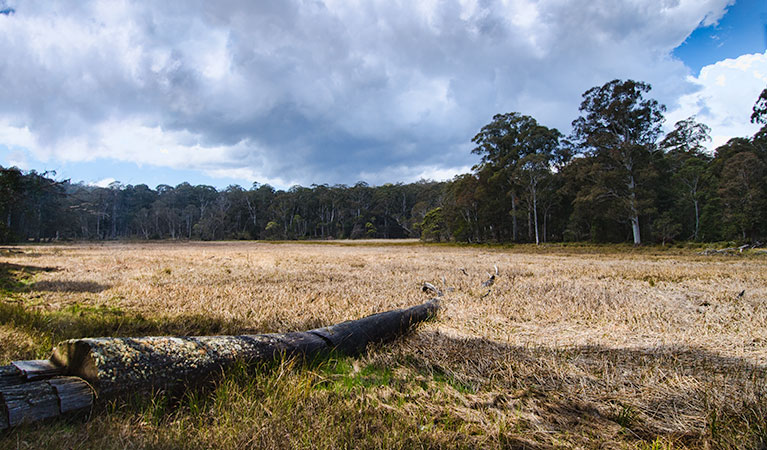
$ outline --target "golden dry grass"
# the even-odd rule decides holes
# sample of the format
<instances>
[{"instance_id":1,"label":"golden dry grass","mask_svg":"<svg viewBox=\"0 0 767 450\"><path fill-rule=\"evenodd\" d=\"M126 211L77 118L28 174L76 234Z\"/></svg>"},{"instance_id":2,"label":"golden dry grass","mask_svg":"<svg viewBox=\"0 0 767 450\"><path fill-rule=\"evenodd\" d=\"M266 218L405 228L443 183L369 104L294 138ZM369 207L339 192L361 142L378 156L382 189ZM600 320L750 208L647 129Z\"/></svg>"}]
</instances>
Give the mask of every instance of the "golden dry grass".
<instances>
[{"instance_id":1,"label":"golden dry grass","mask_svg":"<svg viewBox=\"0 0 767 450\"><path fill-rule=\"evenodd\" d=\"M121 334L254 333L302 330L420 303L428 298L419 288L425 280L446 291L440 316L404 341L375 349L362 358L344 358L305 368L286 362L255 372L231 374L212 391L193 395L168 407L160 395L144 402L122 402L97 411L87 424L46 424L10 432L0 443L22 448L68 446L97 447L282 448L396 447L749 448L767 444L767 257L703 257L691 252L672 255L651 251L609 253L522 250L448 246L392 245L375 242L362 245L287 243L183 243L29 246L6 248L0 255L7 276L16 281L5 286L0 327L0 362L45 355L54 340L86 333ZM501 272L489 295L481 285L496 264Z\"/></svg>"}]
</instances>

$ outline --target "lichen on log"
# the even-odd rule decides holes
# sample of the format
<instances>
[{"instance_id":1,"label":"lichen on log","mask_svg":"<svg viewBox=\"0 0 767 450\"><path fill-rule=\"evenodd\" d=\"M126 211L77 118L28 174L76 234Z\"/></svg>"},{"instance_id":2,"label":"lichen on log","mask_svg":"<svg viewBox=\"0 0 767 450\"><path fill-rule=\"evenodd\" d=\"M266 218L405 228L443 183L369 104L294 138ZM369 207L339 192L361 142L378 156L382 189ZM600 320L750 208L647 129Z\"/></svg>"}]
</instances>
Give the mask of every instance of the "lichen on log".
<instances>
[{"instance_id":1,"label":"lichen on log","mask_svg":"<svg viewBox=\"0 0 767 450\"><path fill-rule=\"evenodd\" d=\"M333 350L349 355L360 354L369 344L389 341L406 332L414 325L434 315L439 307L439 300L434 300L409 308L385 312L319 329L292 333L230 336L101 338L76 339L63 342L55 348L51 359L54 364L65 369L65 374L84 378L101 394L110 395L138 389L142 390L173 388L205 380L215 373L238 362L249 363L272 360L280 355L314 357Z\"/></svg>"},{"instance_id":2,"label":"lichen on log","mask_svg":"<svg viewBox=\"0 0 767 450\"><path fill-rule=\"evenodd\" d=\"M362 318L308 331L274 334L228 336L101 338L89 338L64 341L56 347L50 360L15 361L9 366L0 366L0 430L91 408L97 395L113 396L125 393L158 389L186 388L191 384L205 380L236 363L266 362L282 356L313 358L335 351L347 355L355 355L365 350L369 344L387 342L401 336L417 324L434 316L439 308L439 298L416 306L380 313Z\"/></svg>"}]
</instances>

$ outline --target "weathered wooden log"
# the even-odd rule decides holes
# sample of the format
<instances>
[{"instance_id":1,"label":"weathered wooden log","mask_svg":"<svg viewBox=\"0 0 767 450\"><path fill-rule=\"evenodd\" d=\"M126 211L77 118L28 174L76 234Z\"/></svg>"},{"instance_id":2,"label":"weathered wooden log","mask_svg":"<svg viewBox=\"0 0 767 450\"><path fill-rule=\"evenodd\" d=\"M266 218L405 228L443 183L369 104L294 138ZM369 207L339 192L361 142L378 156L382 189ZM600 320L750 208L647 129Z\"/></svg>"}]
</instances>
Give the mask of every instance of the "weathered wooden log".
<instances>
[{"instance_id":1,"label":"weathered wooden log","mask_svg":"<svg viewBox=\"0 0 767 450\"><path fill-rule=\"evenodd\" d=\"M11 365L17 368L26 380L34 380L48 378L52 376L60 374L62 372L62 368L54 364L49 360L25 360L23 361L13 361Z\"/></svg>"},{"instance_id":2,"label":"weathered wooden log","mask_svg":"<svg viewBox=\"0 0 767 450\"><path fill-rule=\"evenodd\" d=\"M62 415L92 408L94 397L93 389L84 381L77 377L55 377L50 379L30 381L20 373L8 378L10 383L0 386L0 430L26 423L30 423L52 418ZM18 371L14 365L0 367L0 373Z\"/></svg>"},{"instance_id":3,"label":"weathered wooden log","mask_svg":"<svg viewBox=\"0 0 767 450\"><path fill-rule=\"evenodd\" d=\"M7 416L8 426L11 427L19 425L23 423L29 423L51 418L61 415L58 403L58 399L54 389L46 380L42 381L34 381L3 389L0 393L0 399L6 410Z\"/></svg>"},{"instance_id":4,"label":"weathered wooden log","mask_svg":"<svg viewBox=\"0 0 767 450\"><path fill-rule=\"evenodd\" d=\"M14 361L12 365L0 367L0 430L24 423L37 421L91 408L94 402L94 395L107 397L120 394L155 389L176 389L200 382L236 363L266 362L282 356L312 358L334 351L352 356L364 351L369 344L387 342L405 333L413 326L435 315L439 307L439 299L434 299L410 308L379 313L363 318L309 331L278 334L227 336L104 338L75 339L63 342L56 347L50 360Z\"/></svg>"},{"instance_id":5,"label":"weathered wooden log","mask_svg":"<svg viewBox=\"0 0 767 450\"><path fill-rule=\"evenodd\" d=\"M439 307L439 299L435 298L425 303L406 309L389 311L372 315L358 320L348 321L328 327L312 330L308 332L323 338L331 348L348 355L353 355L364 351L369 343L382 343L390 341L403 334L414 325L424 321L435 315Z\"/></svg>"},{"instance_id":6,"label":"weathered wooden log","mask_svg":"<svg viewBox=\"0 0 767 450\"><path fill-rule=\"evenodd\" d=\"M6 366L0 366L0 389L6 387L20 384L25 381L20 370L16 367L12 365Z\"/></svg>"},{"instance_id":7,"label":"weathered wooden log","mask_svg":"<svg viewBox=\"0 0 767 450\"><path fill-rule=\"evenodd\" d=\"M56 377L47 381L55 390L58 400L60 413L63 414L89 409L93 406L94 395L93 388L79 377Z\"/></svg>"},{"instance_id":8,"label":"weathered wooden log","mask_svg":"<svg viewBox=\"0 0 767 450\"><path fill-rule=\"evenodd\" d=\"M10 387L17 386L23 383L24 379L19 371L15 366L9 365L7 366L0 366L0 391ZM0 431L9 427L7 410L3 404L0 404ZM2 401L2 397L0 395L0 401Z\"/></svg>"},{"instance_id":9,"label":"weathered wooden log","mask_svg":"<svg viewBox=\"0 0 767 450\"><path fill-rule=\"evenodd\" d=\"M386 342L403 334L413 325L423 321L436 313L440 302L436 299L410 308L379 313L363 318L309 331L277 334L227 336L110 338L75 339L63 342L56 347L51 358L54 364L64 368L67 375L80 377L89 382L101 396L137 390L170 389L204 380L237 362L249 363L272 360L280 355L314 357L333 350L349 355L360 353L371 343Z\"/></svg>"}]
</instances>

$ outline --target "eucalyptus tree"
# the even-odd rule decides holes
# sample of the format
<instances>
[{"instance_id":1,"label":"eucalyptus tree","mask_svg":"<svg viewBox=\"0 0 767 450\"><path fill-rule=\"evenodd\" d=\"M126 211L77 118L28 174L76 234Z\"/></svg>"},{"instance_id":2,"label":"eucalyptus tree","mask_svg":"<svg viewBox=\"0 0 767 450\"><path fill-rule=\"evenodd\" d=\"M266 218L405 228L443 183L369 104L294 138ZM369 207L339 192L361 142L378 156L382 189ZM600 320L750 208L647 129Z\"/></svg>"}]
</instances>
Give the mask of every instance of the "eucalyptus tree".
<instances>
[{"instance_id":1,"label":"eucalyptus tree","mask_svg":"<svg viewBox=\"0 0 767 450\"><path fill-rule=\"evenodd\" d=\"M446 185L447 197L444 208L446 221L453 237L458 241L473 242L480 242L479 227L479 218L480 190L478 178L472 174L456 175L452 181Z\"/></svg>"},{"instance_id":2,"label":"eucalyptus tree","mask_svg":"<svg viewBox=\"0 0 767 450\"><path fill-rule=\"evenodd\" d=\"M764 125L753 137L751 140L755 154L767 165L767 87L761 93L753 108L751 119L752 123L759 123Z\"/></svg>"},{"instance_id":3,"label":"eucalyptus tree","mask_svg":"<svg viewBox=\"0 0 767 450\"><path fill-rule=\"evenodd\" d=\"M718 200L722 203L716 212L720 215L722 221L720 227L725 237L743 240L759 240L767 237L767 153L759 146L760 132L753 139L743 138L732 138L725 144L717 148L711 166L711 172L718 180Z\"/></svg>"},{"instance_id":4,"label":"eucalyptus tree","mask_svg":"<svg viewBox=\"0 0 767 450\"><path fill-rule=\"evenodd\" d=\"M354 209L354 217L357 218L361 217L363 213L368 211L371 207L373 194L373 189L365 182L360 181L349 189L349 197L353 211Z\"/></svg>"},{"instance_id":5,"label":"eucalyptus tree","mask_svg":"<svg viewBox=\"0 0 767 450\"><path fill-rule=\"evenodd\" d=\"M535 237L536 243L539 243L537 202L539 185L550 172L550 168L558 147L561 134L558 130L540 125L534 118L515 112L510 113L494 115L492 122L484 126L472 140L477 146L471 152L481 156L481 163L474 170L489 169L494 172L492 176L506 180L508 184L512 210L512 238L517 241L518 235L517 212L519 190L527 190L531 205L530 211L534 219Z\"/></svg>"},{"instance_id":6,"label":"eucalyptus tree","mask_svg":"<svg viewBox=\"0 0 767 450\"><path fill-rule=\"evenodd\" d=\"M764 237L767 232L765 224L767 217L767 188L765 180L767 176L767 166L754 152L744 151L734 155L724 164L719 186L719 194L723 203L723 211L725 222L729 227L733 227L743 241L750 240L755 241Z\"/></svg>"},{"instance_id":7,"label":"eucalyptus tree","mask_svg":"<svg viewBox=\"0 0 767 450\"><path fill-rule=\"evenodd\" d=\"M643 97L652 89L649 84L632 80L621 81L616 79L600 87L591 88L584 93L580 108L581 116L573 122L573 137L586 154L597 159L602 167L593 189L598 189L592 196L614 200L631 225L635 246L641 243L639 214L652 206L644 196L643 185L651 169L651 157L661 132L665 108L655 100Z\"/></svg>"},{"instance_id":8,"label":"eucalyptus tree","mask_svg":"<svg viewBox=\"0 0 767 450\"><path fill-rule=\"evenodd\" d=\"M535 241L536 245L540 243L539 228L539 199L541 190L550 185L553 177L550 167L553 152L546 145L539 147L537 153L527 155L520 160L515 171L517 179L525 186L527 196L532 217ZM556 142L559 136L552 136L549 142L556 148ZM557 135L559 131L553 130Z\"/></svg>"},{"instance_id":9,"label":"eucalyptus tree","mask_svg":"<svg viewBox=\"0 0 767 450\"><path fill-rule=\"evenodd\" d=\"M711 179L708 169L711 158L705 152L704 143L711 141L710 134L710 128L704 124L696 122L694 116L676 123L674 129L666 135L660 143L660 148L667 152L667 157L671 162L671 168L673 172L672 178L683 199L687 201L692 206L694 214L694 222L692 236L694 240L699 240L701 202L704 195L704 188L710 184Z\"/></svg>"},{"instance_id":10,"label":"eucalyptus tree","mask_svg":"<svg viewBox=\"0 0 767 450\"><path fill-rule=\"evenodd\" d=\"M751 122L756 123L767 125L767 87L761 91L761 93L752 109Z\"/></svg>"},{"instance_id":11,"label":"eucalyptus tree","mask_svg":"<svg viewBox=\"0 0 767 450\"><path fill-rule=\"evenodd\" d=\"M52 171L40 173L32 170L20 179L23 193L21 199L23 212L17 233L26 239L31 238L37 241L54 238L59 234L58 221L63 218L60 201L64 194L63 184L48 177L56 173Z\"/></svg>"},{"instance_id":12,"label":"eucalyptus tree","mask_svg":"<svg viewBox=\"0 0 767 450\"><path fill-rule=\"evenodd\" d=\"M318 227L320 231L320 237L323 238L333 234L334 224L337 219L337 213L334 193L326 183L321 185L313 184L312 187L313 195L316 199L314 215L318 218L314 232Z\"/></svg>"},{"instance_id":13,"label":"eucalyptus tree","mask_svg":"<svg viewBox=\"0 0 767 450\"><path fill-rule=\"evenodd\" d=\"M254 238L258 238L261 232L265 227L268 221L268 210L273 201L275 194L275 189L268 184L260 184L254 182L251 187L247 192L245 198L248 210L248 216L250 235Z\"/></svg>"},{"instance_id":14,"label":"eucalyptus tree","mask_svg":"<svg viewBox=\"0 0 767 450\"><path fill-rule=\"evenodd\" d=\"M151 217L149 213L152 203L156 200L157 196L156 192L144 184L137 185L129 185L122 191L126 229L123 236L135 236L149 239L151 233Z\"/></svg>"},{"instance_id":15,"label":"eucalyptus tree","mask_svg":"<svg viewBox=\"0 0 767 450\"><path fill-rule=\"evenodd\" d=\"M13 240L14 235L13 231L14 223L13 218L14 214L20 205L20 200L24 193L22 182L24 176L21 170L15 167L4 168L0 165L0 242L7 242Z\"/></svg>"}]
</instances>

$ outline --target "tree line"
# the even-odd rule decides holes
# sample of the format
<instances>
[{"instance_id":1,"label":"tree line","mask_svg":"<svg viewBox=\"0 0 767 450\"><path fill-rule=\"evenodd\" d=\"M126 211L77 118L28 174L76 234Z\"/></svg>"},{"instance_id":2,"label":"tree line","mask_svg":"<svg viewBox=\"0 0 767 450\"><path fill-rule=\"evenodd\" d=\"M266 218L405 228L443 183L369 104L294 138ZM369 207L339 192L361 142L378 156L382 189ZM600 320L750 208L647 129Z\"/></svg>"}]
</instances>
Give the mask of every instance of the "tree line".
<instances>
[{"instance_id":1,"label":"tree line","mask_svg":"<svg viewBox=\"0 0 767 450\"><path fill-rule=\"evenodd\" d=\"M351 186L316 185L309 187L296 186L286 191L255 183L247 190L234 184L221 191L211 186L183 183L177 186L160 185L154 190L145 185L125 185L115 182L104 188L66 181L56 182L44 174L33 172L24 173L16 168L0 168L0 190L3 200L0 206L3 222L0 226L0 239L7 241L49 240L56 239L98 240L129 238L142 239L200 239L205 240L250 239L400 238L420 235L417 226L428 211L434 208L440 198L443 184L426 181L408 184L389 184L373 187L361 182Z\"/></svg>"},{"instance_id":2,"label":"tree line","mask_svg":"<svg viewBox=\"0 0 767 450\"><path fill-rule=\"evenodd\" d=\"M705 150L711 130L693 117L677 122L669 134L662 133L665 107L647 96L652 88L644 82L615 80L585 92L569 137L518 112L495 115L472 139L480 162L469 172L446 182L426 181L371 186L367 184L295 186L286 191L256 183L247 189L234 185L222 190L203 185L156 186L112 184L105 188L54 180L51 174L0 167L0 238L2 242L63 239L94 240L131 238L142 239L275 239L388 238L419 237L425 240L469 242L531 242L572 241L662 243L674 240L758 242L767 239L767 88L759 96L751 114L752 122L764 125L754 136L734 138L710 153Z\"/></svg>"}]
</instances>

